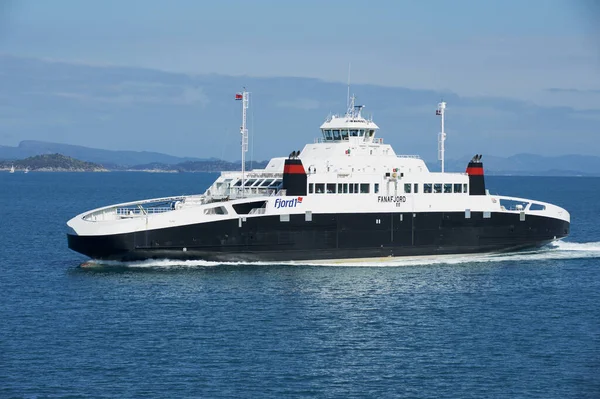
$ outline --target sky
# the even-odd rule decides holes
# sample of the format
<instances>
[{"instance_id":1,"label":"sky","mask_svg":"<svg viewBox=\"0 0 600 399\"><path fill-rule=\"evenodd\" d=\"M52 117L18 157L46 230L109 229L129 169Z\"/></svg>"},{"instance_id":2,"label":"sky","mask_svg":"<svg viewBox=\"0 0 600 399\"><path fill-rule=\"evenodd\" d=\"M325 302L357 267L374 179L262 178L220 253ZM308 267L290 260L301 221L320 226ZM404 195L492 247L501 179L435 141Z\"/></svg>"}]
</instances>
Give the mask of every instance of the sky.
<instances>
[{"instance_id":1,"label":"sky","mask_svg":"<svg viewBox=\"0 0 600 399\"><path fill-rule=\"evenodd\" d=\"M56 0L0 0L0 54L97 66L120 66L152 69L189 75L213 74L260 77L309 77L331 82L347 82L349 64L351 83L436 91L474 98L498 98L518 101L540 107L566 107L573 110L594 112L600 109L600 26L600 4L592 0L417 1L259 1L130 0L126 1Z\"/></svg>"}]
</instances>

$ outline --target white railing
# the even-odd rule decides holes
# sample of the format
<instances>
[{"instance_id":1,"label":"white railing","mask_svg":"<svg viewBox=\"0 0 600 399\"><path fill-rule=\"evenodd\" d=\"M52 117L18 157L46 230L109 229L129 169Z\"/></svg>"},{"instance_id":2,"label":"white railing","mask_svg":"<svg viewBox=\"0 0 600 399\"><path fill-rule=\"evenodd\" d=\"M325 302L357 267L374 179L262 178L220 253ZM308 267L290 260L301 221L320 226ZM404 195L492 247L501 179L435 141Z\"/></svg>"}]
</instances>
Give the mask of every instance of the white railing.
<instances>
[{"instance_id":1,"label":"white railing","mask_svg":"<svg viewBox=\"0 0 600 399\"><path fill-rule=\"evenodd\" d=\"M127 217L144 216L142 215L157 214L167 212L174 210L173 208L169 207L155 207L141 208L143 207L137 208L129 208L125 207L123 208L116 208L116 212L117 216Z\"/></svg>"}]
</instances>

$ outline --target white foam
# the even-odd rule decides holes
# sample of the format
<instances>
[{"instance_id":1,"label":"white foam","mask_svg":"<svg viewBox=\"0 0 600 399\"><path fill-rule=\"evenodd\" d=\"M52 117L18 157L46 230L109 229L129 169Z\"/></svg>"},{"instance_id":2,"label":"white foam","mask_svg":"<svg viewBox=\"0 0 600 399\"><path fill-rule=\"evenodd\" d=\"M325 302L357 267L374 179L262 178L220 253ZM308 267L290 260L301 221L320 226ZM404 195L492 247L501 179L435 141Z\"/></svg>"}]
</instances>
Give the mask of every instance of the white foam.
<instances>
[{"instance_id":1,"label":"white foam","mask_svg":"<svg viewBox=\"0 0 600 399\"><path fill-rule=\"evenodd\" d=\"M563 259L600 258L600 242L589 242L583 243L559 241L535 250L511 253L491 254L448 255L390 258L384 258L357 260L295 262L215 262L200 260L149 260L136 262L99 261L93 260L85 263L80 266L87 268L101 267L154 268L183 268L212 267L226 265L249 265L260 266L279 265L302 266L306 265L323 266L388 267L414 266L444 264L482 263L495 262L518 262Z\"/></svg>"}]
</instances>

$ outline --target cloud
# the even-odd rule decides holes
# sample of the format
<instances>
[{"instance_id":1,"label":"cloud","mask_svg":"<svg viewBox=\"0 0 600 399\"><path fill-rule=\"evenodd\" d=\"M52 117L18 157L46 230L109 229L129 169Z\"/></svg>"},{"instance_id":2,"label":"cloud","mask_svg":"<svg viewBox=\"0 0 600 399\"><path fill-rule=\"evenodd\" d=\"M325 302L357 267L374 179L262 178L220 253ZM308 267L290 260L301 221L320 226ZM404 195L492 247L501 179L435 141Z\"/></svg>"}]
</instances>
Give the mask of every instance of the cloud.
<instances>
[{"instance_id":1,"label":"cloud","mask_svg":"<svg viewBox=\"0 0 600 399\"><path fill-rule=\"evenodd\" d=\"M321 104L318 100L304 98L300 98L294 100L280 101L276 103L276 106L284 108L290 108L304 110L314 110L319 108Z\"/></svg>"},{"instance_id":2,"label":"cloud","mask_svg":"<svg viewBox=\"0 0 600 399\"><path fill-rule=\"evenodd\" d=\"M0 74L5 78L0 81L0 135L10 133L12 137L4 136L0 144L17 145L19 140L32 139L52 141L61 136L64 142L102 148L157 151L189 156L207 157L214 156L238 157L239 104L232 101L231 94L244 85L252 90L250 122L255 123L257 135L253 137L255 159L265 159L298 149L319 134L318 128L328 113L344 113L346 108L346 85L307 78L258 78L246 76L200 75L177 74L138 68L97 67L0 57ZM538 103L502 97L465 96L451 92L356 84L351 87L360 104L366 104L364 115L372 114L381 130L379 134L400 153L417 153L428 159L435 159L440 120L433 113L441 98L448 102L447 125L449 158L454 154L489 152L502 156L523 152L553 155L568 153L600 155L600 147L590 145L596 138L600 110L589 109L600 102L591 100L598 93L563 89L543 93L545 97L580 97L581 108L569 106L543 106ZM576 85L563 85L568 88L580 87ZM283 125L287 134L280 134ZM288 121L298 115L293 124Z\"/></svg>"},{"instance_id":3,"label":"cloud","mask_svg":"<svg viewBox=\"0 0 600 399\"><path fill-rule=\"evenodd\" d=\"M600 89L586 89L566 88L549 88L544 90L547 92L560 94L561 93L566 93L573 94L571 93L580 94L600 94Z\"/></svg>"},{"instance_id":4,"label":"cloud","mask_svg":"<svg viewBox=\"0 0 600 399\"><path fill-rule=\"evenodd\" d=\"M100 84L93 86L81 88L77 87L67 91L37 91L29 92L29 94L40 94L61 97L81 101L107 103L123 105L150 104L195 105L199 105L203 107L209 104L210 100L201 86L191 86L171 85L153 82L123 82L118 84L104 86Z\"/></svg>"}]
</instances>

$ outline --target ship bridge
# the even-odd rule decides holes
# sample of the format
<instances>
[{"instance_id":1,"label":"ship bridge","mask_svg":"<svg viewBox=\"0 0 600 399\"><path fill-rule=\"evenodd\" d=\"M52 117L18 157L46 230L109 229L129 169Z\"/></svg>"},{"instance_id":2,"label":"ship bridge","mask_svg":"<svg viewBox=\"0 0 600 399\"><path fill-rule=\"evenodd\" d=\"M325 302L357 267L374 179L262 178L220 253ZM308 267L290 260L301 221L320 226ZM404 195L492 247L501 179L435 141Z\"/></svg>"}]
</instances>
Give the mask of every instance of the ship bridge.
<instances>
[{"instance_id":1,"label":"ship bridge","mask_svg":"<svg viewBox=\"0 0 600 399\"><path fill-rule=\"evenodd\" d=\"M364 107L363 105L355 105L355 97L352 97L345 116L331 115L320 127L323 136L316 141L319 142L353 142L354 144L363 143L377 143L381 144L383 140L375 139L376 132L379 128L371 119L367 119L362 116L361 112Z\"/></svg>"}]
</instances>

